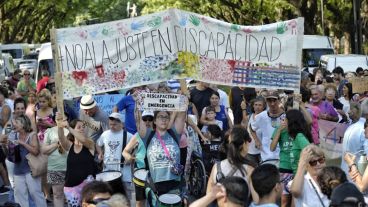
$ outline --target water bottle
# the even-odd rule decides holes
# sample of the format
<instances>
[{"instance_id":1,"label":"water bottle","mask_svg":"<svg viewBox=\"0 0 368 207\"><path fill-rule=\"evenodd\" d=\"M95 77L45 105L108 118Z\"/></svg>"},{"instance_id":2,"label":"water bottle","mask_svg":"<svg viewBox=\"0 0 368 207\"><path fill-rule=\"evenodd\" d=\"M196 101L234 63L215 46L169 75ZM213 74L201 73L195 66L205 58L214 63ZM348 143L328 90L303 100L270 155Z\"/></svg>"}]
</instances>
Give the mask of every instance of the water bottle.
<instances>
[{"instance_id":1,"label":"water bottle","mask_svg":"<svg viewBox=\"0 0 368 207\"><path fill-rule=\"evenodd\" d=\"M366 154L362 154L359 158L357 165L358 171L359 171L361 175L363 175L367 166L368 162L367 161Z\"/></svg>"}]
</instances>

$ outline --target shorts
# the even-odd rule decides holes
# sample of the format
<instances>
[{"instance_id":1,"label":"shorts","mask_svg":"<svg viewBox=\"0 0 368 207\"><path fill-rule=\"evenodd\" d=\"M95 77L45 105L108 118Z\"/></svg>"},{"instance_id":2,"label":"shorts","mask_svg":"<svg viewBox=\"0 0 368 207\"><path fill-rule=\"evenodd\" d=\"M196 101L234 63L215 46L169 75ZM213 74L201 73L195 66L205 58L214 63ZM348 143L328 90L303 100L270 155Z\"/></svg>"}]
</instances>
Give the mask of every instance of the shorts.
<instances>
[{"instance_id":1,"label":"shorts","mask_svg":"<svg viewBox=\"0 0 368 207\"><path fill-rule=\"evenodd\" d=\"M291 194L290 190L288 186L288 184L292 179L293 181L293 174L291 173L282 173L281 171L280 175L281 183L283 187L283 191L282 193L283 195L287 195Z\"/></svg>"},{"instance_id":2,"label":"shorts","mask_svg":"<svg viewBox=\"0 0 368 207\"><path fill-rule=\"evenodd\" d=\"M63 171L47 171L47 183L53 185L63 185L65 180L65 173L67 172Z\"/></svg>"}]
</instances>

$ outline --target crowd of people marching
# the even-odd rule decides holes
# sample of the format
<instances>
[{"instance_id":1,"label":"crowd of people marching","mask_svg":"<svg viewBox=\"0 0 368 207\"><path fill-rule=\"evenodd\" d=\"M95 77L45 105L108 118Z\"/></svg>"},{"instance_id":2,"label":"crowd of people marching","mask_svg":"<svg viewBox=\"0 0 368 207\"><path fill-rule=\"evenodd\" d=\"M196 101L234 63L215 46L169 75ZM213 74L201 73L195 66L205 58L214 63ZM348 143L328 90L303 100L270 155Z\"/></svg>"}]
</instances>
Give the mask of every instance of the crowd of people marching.
<instances>
[{"instance_id":1,"label":"crowd of people marching","mask_svg":"<svg viewBox=\"0 0 368 207\"><path fill-rule=\"evenodd\" d=\"M331 74L318 68L311 74L305 71L301 73L300 95L289 91L231 87L228 93L214 85L198 81L186 91L177 80L133 88L116 104L111 114L107 114L98 105L92 94L87 94L79 99L81 109L77 112L65 102L63 113L57 111L54 81L45 70L42 79L36 84L27 70L17 71L0 85L0 143L0 175L4 185L0 189L0 194L9 193L7 205L12 205L44 207L51 201L55 207L70 206L199 206L284 206L308 207L321 206L365 206L368 199L368 170L360 170L357 165L358 155L368 155L368 93L354 94L350 77L356 76L368 76L367 72L360 69L354 74L346 74L341 67L336 67ZM342 142L341 166L330 166L325 151L320 147L319 120L348 124ZM187 111L172 112L164 111L139 111L137 97L142 92L167 93L179 93L186 96ZM192 178L190 173L192 153L198 155L204 165L207 186L202 196L196 197L189 193L188 186ZM37 174L29 155L36 157L45 156L47 160L45 172Z\"/></svg>"}]
</instances>

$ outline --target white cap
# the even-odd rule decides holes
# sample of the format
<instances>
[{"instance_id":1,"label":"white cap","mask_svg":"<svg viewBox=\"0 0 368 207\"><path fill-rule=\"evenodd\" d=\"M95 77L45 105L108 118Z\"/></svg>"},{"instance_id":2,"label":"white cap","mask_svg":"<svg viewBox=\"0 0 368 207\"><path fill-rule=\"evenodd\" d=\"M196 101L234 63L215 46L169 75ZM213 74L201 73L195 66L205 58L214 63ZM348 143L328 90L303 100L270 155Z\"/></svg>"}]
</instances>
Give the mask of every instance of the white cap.
<instances>
[{"instance_id":1,"label":"white cap","mask_svg":"<svg viewBox=\"0 0 368 207\"><path fill-rule=\"evenodd\" d=\"M118 120L122 123L124 123L123 117L120 113L114 112L110 114L109 117L110 118Z\"/></svg>"},{"instance_id":2,"label":"white cap","mask_svg":"<svg viewBox=\"0 0 368 207\"><path fill-rule=\"evenodd\" d=\"M82 97L80 103L80 108L83 109L87 110L90 109L94 108L96 105L96 103L92 95L86 95Z\"/></svg>"},{"instance_id":3,"label":"white cap","mask_svg":"<svg viewBox=\"0 0 368 207\"><path fill-rule=\"evenodd\" d=\"M150 116L154 117L154 115L153 111L147 110L145 110L144 112L143 110L142 117L146 116Z\"/></svg>"}]
</instances>

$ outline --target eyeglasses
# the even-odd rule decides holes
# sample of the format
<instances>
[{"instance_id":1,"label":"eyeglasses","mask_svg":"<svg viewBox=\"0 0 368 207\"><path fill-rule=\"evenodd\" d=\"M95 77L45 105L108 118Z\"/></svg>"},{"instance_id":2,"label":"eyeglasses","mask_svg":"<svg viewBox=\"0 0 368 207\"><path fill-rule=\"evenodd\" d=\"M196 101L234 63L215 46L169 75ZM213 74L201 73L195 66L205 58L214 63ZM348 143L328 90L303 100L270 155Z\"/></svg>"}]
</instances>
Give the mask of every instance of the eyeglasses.
<instances>
[{"instance_id":1,"label":"eyeglasses","mask_svg":"<svg viewBox=\"0 0 368 207\"><path fill-rule=\"evenodd\" d=\"M312 167L317 165L317 161L319 164L324 164L325 162L325 157L322 157L316 160L313 160L309 161L310 166L312 166Z\"/></svg>"},{"instance_id":2,"label":"eyeglasses","mask_svg":"<svg viewBox=\"0 0 368 207\"><path fill-rule=\"evenodd\" d=\"M168 116L158 116L157 118L163 121L165 121L169 120L170 117Z\"/></svg>"},{"instance_id":3,"label":"eyeglasses","mask_svg":"<svg viewBox=\"0 0 368 207\"><path fill-rule=\"evenodd\" d=\"M86 203L91 204L97 205L99 203L103 201L109 200L111 198L96 198L98 199L94 199L90 201L86 201Z\"/></svg>"},{"instance_id":4,"label":"eyeglasses","mask_svg":"<svg viewBox=\"0 0 368 207\"><path fill-rule=\"evenodd\" d=\"M24 74L24 76L31 76L29 75L31 74L28 73Z\"/></svg>"},{"instance_id":5,"label":"eyeglasses","mask_svg":"<svg viewBox=\"0 0 368 207\"><path fill-rule=\"evenodd\" d=\"M153 121L153 117L149 116L145 116L141 118L143 119L142 120L145 122L150 121L150 122Z\"/></svg>"}]
</instances>

